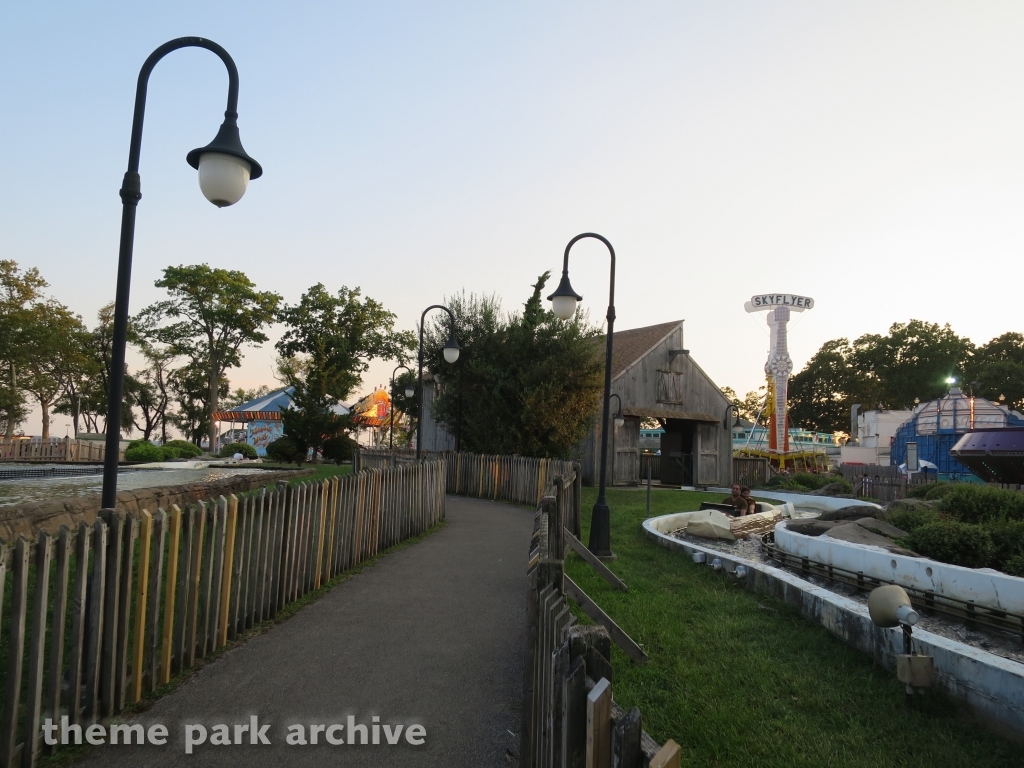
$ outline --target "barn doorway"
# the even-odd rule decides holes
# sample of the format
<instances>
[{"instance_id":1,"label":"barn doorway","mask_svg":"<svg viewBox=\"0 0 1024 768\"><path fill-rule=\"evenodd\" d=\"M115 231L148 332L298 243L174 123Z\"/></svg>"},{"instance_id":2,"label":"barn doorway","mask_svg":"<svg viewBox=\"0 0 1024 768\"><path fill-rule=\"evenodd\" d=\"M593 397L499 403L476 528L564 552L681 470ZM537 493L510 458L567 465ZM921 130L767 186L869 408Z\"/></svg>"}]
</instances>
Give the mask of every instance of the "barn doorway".
<instances>
[{"instance_id":1,"label":"barn doorway","mask_svg":"<svg viewBox=\"0 0 1024 768\"><path fill-rule=\"evenodd\" d=\"M661 484L666 485L694 486L694 453L697 422L678 419L666 419L664 425L665 431L661 438Z\"/></svg>"}]
</instances>

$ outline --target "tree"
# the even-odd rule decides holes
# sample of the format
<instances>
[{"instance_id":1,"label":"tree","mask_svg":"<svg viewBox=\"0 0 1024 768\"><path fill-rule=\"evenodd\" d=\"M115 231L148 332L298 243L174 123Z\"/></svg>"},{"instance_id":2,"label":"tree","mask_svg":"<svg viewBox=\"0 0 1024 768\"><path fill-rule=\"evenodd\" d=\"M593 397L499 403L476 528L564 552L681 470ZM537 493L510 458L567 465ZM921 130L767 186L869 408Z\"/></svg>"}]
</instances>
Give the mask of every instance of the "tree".
<instances>
[{"instance_id":1,"label":"tree","mask_svg":"<svg viewBox=\"0 0 1024 768\"><path fill-rule=\"evenodd\" d=\"M359 385L370 360L378 358L406 360L415 343L412 333L393 329L397 317L372 298L361 299L361 289L342 287L334 296L320 283L303 294L298 304L284 308L278 317L287 327L276 347L280 355L278 370L282 379L293 388L292 406L282 413L285 434L294 440L301 449L312 449L315 456L329 441L334 455L344 455L343 435L352 428L351 418L335 413L335 407Z\"/></svg>"},{"instance_id":2,"label":"tree","mask_svg":"<svg viewBox=\"0 0 1024 768\"><path fill-rule=\"evenodd\" d=\"M1001 335L976 349L969 367L969 382L978 382L979 386L971 388L974 394L998 403L1001 395L1005 397L1005 404L1015 409L1024 408L1024 333L1010 332Z\"/></svg>"},{"instance_id":3,"label":"tree","mask_svg":"<svg viewBox=\"0 0 1024 768\"><path fill-rule=\"evenodd\" d=\"M847 431L850 421L850 409L867 388L862 373L855 368L852 349L847 338L842 338L825 342L801 371L790 379L788 390L789 423L821 432Z\"/></svg>"},{"instance_id":4,"label":"tree","mask_svg":"<svg viewBox=\"0 0 1024 768\"><path fill-rule=\"evenodd\" d=\"M188 357L193 371L202 371L206 377L208 433L212 450L216 440L216 431L211 414L217 410L227 369L241 365L241 347L247 344L259 345L269 339L262 330L275 319L281 298L277 293L257 291L251 280L241 271L219 269L201 265L165 267L163 277L155 282L156 286L167 290L169 298L144 309L134 322L139 331L150 340L166 344L174 354Z\"/></svg>"},{"instance_id":5,"label":"tree","mask_svg":"<svg viewBox=\"0 0 1024 768\"><path fill-rule=\"evenodd\" d=\"M159 429L161 444L168 443L167 426L172 422L173 414L169 411L173 396L171 385L176 372L170 365L176 357L168 348L159 348L140 338L136 343L147 362L147 367L136 373L135 378L139 384L135 402L140 418L133 417L135 428L143 433L143 439L150 440L152 434Z\"/></svg>"},{"instance_id":6,"label":"tree","mask_svg":"<svg viewBox=\"0 0 1024 768\"><path fill-rule=\"evenodd\" d=\"M216 430L210 415L213 411L209 402L209 390L207 386L207 371L203 368L190 363L176 370L169 380L169 386L177 405L177 410L168 416L168 421L176 427L185 438L196 445L200 445L203 438ZM222 377L219 382L218 398L227 397L229 390L229 381ZM210 442L210 453L216 449L216 440Z\"/></svg>"},{"instance_id":7,"label":"tree","mask_svg":"<svg viewBox=\"0 0 1024 768\"><path fill-rule=\"evenodd\" d=\"M224 399L223 404L226 409L233 409L245 403L270 394L271 390L267 385L260 385L259 387L252 389L237 388L229 393Z\"/></svg>"},{"instance_id":8,"label":"tree","mask_svg":"<svg viewBox=\"0 0 1024 768\"><path fill-rule=\"evenodd\" d=\"M478 452L566 458L574 446L583 439L598 413L602 387L603 357L597 329L589 326L580 314L570 321L561 321L542 306L542 292L551 273L540 275L521 312L504 315L496 298L462 294L446 300L456 317L456 334L463 351L456 365L444 363L441 349L449 334L448 318L435 320L425 341L428 365L437 387L433 408L435 417L451 432L458 435L461 449Z\"/></svg>"},{"instance_id":9,"label":"tree","mask_svg":"<svg viewBox=\"0 0 1024 768\"><path fill-rule=\"evenodd\" d=\"M30 344L31 354L26 357L23 367L26 373L23 382L24 389L33 395L41 408L42 439L49 439L51 409L61 396L69 391L75 379L91 369L88 358L89 334L80 318L59 302L51 299L44 302L38 302L32 307L30 329L27 340Z\"/></svg>"},{"instance_id":10,"label":"tree","mask_svg":"<svg viewBox=\"0 0 1024 768\"><path fill-rule=\"evenodd\" d=\"M762 411L765 401L765 393L766 387L763 385L757 390L748 391L741 401L733 388L729 387L723 387L722 392L731 403L737 406L737 410L739 417L748 421L755 422L758 416Z\"/></svg>"},{"instance_id":11,"label":"tree","mask_svg":"<svg viewBox=\"0 0 1024 768\"><path fill-rule=\"evenodd\" d=\"M14 260L0 260L0 406L6 441L12 440L16 427L28 416L22 387L19 381L23 366L30 357L32 347L30 340L34 325L33 306L42 299L41 290L48 285L36 268L21 270Z\"/></svg>"},{"instance_id":12,"label":"tree","mask_svg":"<svg viewBox=\"0 0 1024 768\"><path fill-rule=\"evenodd\" d=\"M894 323L886 336L866 334L854 341L851 359L852 366L860 375L865 388L861 396L866 408L882 408L895 410L912 408L916 399L923 401L940 397L949 389L946 378L953 376L960 380L973 352L973 345L969 339L957 336L948 324L943 326L913 319L906 323Z\"/></svg>"}]
</instances>

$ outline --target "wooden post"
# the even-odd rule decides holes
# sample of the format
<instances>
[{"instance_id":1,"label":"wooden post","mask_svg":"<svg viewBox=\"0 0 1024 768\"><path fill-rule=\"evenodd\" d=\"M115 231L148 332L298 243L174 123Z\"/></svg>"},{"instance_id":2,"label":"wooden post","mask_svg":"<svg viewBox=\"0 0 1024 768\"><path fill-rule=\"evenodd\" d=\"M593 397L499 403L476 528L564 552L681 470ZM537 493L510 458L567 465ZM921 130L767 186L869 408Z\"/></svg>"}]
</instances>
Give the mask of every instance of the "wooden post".
<instances>
[{"instance_id":1,"label":"wooden post","mask_svg":"<svg viewBox=\"0 0 1024 768\"><path fill-rule=\"evenodd\" d=\"M148 617L146 629L146 645L148 661L147 669L149 682L147 687L150 692L156 691L161 653L160 616L162 594L160 588L163 582L164 566L164 556L168 525L168 516L164 510L158 508L153 524L154 528L153 547L154 556L152 560L149 581ZM173 622L173 607L169 614L165 616L165 623Z\"/></svg>"},{"instance_id":2,"label":"wooden post","mask_svg":"<svg viewBox=\"0 0 1024 768\"><path fill-rule=\"evenodd\" d=\"M62 524L57 542L56 563L56 581L53 602L51 625L50 660L48 679L49 684L44 709L56 721L61 710L61 694L63 679L63 655L65 640L67 605L69 588L71 539L68 529ZM54 745L43 745L47 755L54 752Z\"/></svg>"},{"instance_id":3,"label":"wooden post","mask_svg":"<svg viewBox=\"0 0 1024 768\"><path fill-rule=\"evenodd\" d=\"M586 768L611 768L611 685L607 679L602 677L587 696L587 725Z\"/></svg>"},{"instance_id":4,"label":"wooden post","mask_svg":"<svg viewBox=\"0 0 1024 768\"><path fill-rule=\"evenodd\" d=\"M176 613L175 608L179 553L182 517L180 507L173 505L168 516L169 522L169 543L167 576L165 589L164 612L163 641L161 653L160 684L167 684L171 679L172 654L175 619Z\"/></svg>"},{"instance_id":5,"label":"wooden post","mask_svg":"<svg viewBox=\"0 0 1024 768\"><path fill-rule=\"evenodd\" d=\"M100 717L110 717L114 712L115 693L117 674L117 666L119 595L125 520L123 513L108 510L109 540L107 560L105 608L103 619L102 651L100 658Z\"/></svg>"},{"instance_id":6,"label":"wooden post","mask_svg":"<svg viewBox=\"0 0 1024 768\"><path fill-rule=\"evenodd\" d=\"M141 513L140 529L138 582L135 600L134 654L132 666L131 692L128 698L129 703L136 703L142 698L143 680L143 670L145 658L145 646L147 611L147 605L149 593L150 555L153 522L151 514L144 509ZM154 587L159 588L158 584Z\"/></svg>"},{"instance_id":7,"label":"wooden post","mask_svg":"<svg viewBox=\"0 0 1024 768\"><path fill-rule=\"evenodd\" d=\"M40 735L40 722L43 691L43 679L45 663L45 647L51 559L52 555L52 535L44 530L39 533L35 547L36 562L35 577L35 591L33 600L30 655L26 707L23 736L24 740L21 764L26 768L34 766L39 747Z\"/></svg>"},{"instance_id":8,"label":"wooden post","mask_svg":"<svg viewBox=\"0 0 1024 768\"><path fill-rule=\"evenodd\" d=\"M27 619L27 598L30 552L31 546L23 537L19 537L13 555L13 574L11 615L8 628L7 673L5 680L4 705L0 727L0 764L8 767L13 766L15 750L17 743L17 729L20 704L24 648Z\"/></svg>"},{"instance_id":9,"label":"wooden post","mask_svg":"<svg viewBox=\"0 0 1024 768\"><path fill-rule=\"evenodd\" d=\"M654 757L650 761L649 768L680 768L681 764L681 751L679 746L675 741L670 739Z\"/></svg>"},{"instance_id":10,"label":"wooden post","mask_svg":"<svg viewBox=\"0 0 1024 768\"><path fill-rule=\"evenodd\" d=\"M88 598L89 610L87 625L89 629L88 642L88 657L85 664L87 697L86 716L88 722L93 723L100 719L100 682L103 634L102 629L105 616L108 527L102 519L97 519L94 527L92 547L93 551L93 566Z\"/></svg>"},{"instance_id":11,"label":"wooden post","mask_svg":"<svg viewBox=\"0 0 1024 768\"><path fill-rule=\"evenodd\" d=\"M232 493L228 502L226 542L223 569L221 600L221 614L220 631L217 646L226 646L229 622L231 614L230 607L231 588L233 572L235 541L238 513L238 497Z\"/></svg>"}]
</instances>

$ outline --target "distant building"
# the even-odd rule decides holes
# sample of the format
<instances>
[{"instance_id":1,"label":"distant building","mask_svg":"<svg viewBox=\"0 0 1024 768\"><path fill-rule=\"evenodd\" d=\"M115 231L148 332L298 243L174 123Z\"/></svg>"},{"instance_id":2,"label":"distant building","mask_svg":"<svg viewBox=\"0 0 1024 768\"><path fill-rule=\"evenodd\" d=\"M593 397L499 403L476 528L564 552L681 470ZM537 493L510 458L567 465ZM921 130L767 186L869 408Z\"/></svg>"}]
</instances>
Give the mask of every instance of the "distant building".
<instances>
[{"instance_id":1,"label":"distant building","mask_svg":"<svg viewBox=\"0 0 1024 768\"><path fill-rule=\"evenodd\" d=\"M918 405L896 432L891 447L891 464L898 466L907 463L908 445L915 445L918 458L934 464L940 477L973 476L972 471L949 453L964 434L978 430L991 430L1024 426L1024 415L986 399L967 396L959 388L953 387L945 397Z\"/></svg>"},{"instance_id":2,"label":"distant building","mask_svg":"<svg viewBox=\"0 0 1024 768\"><path fill-rule=\"evenodd\" d=\"M724 424L725 412L729 402L720 389L696 363L683 346L683 320L617 332L613 334L612 392L621 398L624 426L611 428L608 456L608 484L636 485L640 480L641 422L657 422L661 430L660 443L661 459L660 476L662 484L715 486L732 484L731 437L729 427ZM574 458L580 462L582 481L587 484L598 484L600 463L600 400L587 438L574 450ZM617 406L614 397L610 408L613 415ZM605 342L603 336L599 341L603 351ZM648 436L645 445L652 445Z\"/></svg>"},{"instance_id":3,"label":"distant building","mask_svg":"<svg viewBox=\"0 0 1024 768\"><path fill-rule=\"evenodd\" d=\"M851 436L849 442L841 448L840 461L844 464L866 464L886 466L890 464L891 444L898 430L914 413L909 410L872 410L857 413L856 419L851 425Z\"/></svg>"}]
</instances>

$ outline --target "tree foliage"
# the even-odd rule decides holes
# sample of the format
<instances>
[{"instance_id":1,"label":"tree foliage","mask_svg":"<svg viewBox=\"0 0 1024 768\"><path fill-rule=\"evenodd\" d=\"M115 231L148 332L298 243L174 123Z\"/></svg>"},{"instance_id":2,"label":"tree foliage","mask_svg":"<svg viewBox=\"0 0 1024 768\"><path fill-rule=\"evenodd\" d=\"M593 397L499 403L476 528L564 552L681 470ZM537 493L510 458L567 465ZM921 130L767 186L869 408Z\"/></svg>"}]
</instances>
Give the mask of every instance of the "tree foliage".
<instances>
[{"instance_id":1,"label":"tree foliage","mask_svg":"<svg viewBox=\"0 0 1024 768\"><path fill-rule=\"evenodd\" d=\"M603 359L597 333L580 314L570 321L562 321L543 306L541 295L550 273L540 275L522 311L506 315L495 297L460 294L446 301L455 316L455 332L463 351L454 366L444 361L441 349L449 336L448 317L436 319L425 336L426 363L438 386L434 401L434 415L451 433L459 436L460 449L473 452L566 458L584 436L597 415L602 387Z\"/></svg>"},{"instance_id":2,"label":"tree foliage","mask_svg":"<svg viewBox=\"0 0 1024 768\"><path fill-rule=\"evenodd\" d=\"M211 447L215 444L215 428L209 415L216 411L225 383L223 379L226 370L241 364L241 347L248 344L258 345L269 340L263 329L275 320L281 298L277 293L257 291L253 282L243 272L200 265L167 267L155 285L166 290L170 298L145 308L133 321L137 331L151 341L166 345L173 354L188 358L193 372L202 371L205 376L207 391L205 416Z\"/></svg>"}]
</instances>

